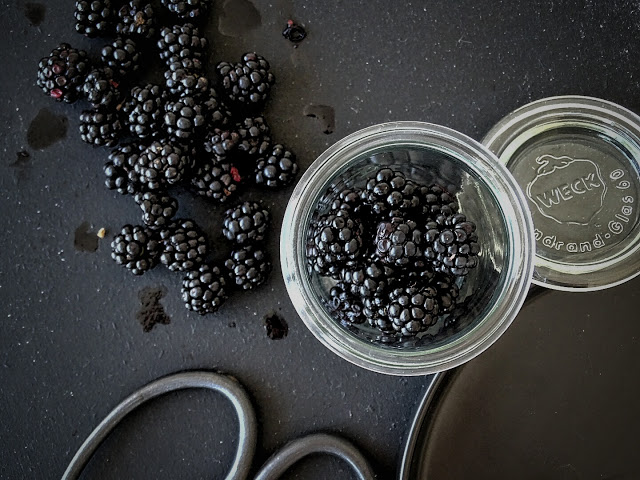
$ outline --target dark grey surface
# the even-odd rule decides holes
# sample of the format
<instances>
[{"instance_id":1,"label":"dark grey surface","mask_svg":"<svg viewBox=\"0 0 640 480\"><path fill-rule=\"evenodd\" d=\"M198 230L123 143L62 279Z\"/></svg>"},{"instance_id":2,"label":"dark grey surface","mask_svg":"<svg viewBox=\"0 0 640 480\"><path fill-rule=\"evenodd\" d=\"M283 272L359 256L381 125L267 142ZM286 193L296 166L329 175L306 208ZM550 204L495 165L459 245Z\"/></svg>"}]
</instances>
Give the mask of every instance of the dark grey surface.
<instances>
[{"instance_id":1,"label":"dark grey surface","mask_svg":"<svg viewBox=\"0 0 640 480\"><path fill-rule=\"evenodd\" d=\"M102 187L102 167L108 151L83 145L77 134L78 116L84 106L55 104L34 87L37 61L63 40L96 52L103 42L86 40L73 32L73 1L48 1L41 23L32 2L2 0L0 35L4 62L0 71L3 168L0 184L4 224L0 236L3 251L0 266L0 423L0 478L58 478L83 439L113 406L135 389L157 377L183 369L219 369L238 377L252 395L261 423L256 468L280 445L300 434L321 430L340 432L363 449L383 479L393 476L408 426L427 379L386 377L353 367L326 350L305 328L289 302L278 267L268 284L251 295L235 295L218 314L203 318L187 313L179 299L180 277L161 268L136 279L110 260L108 239L121 224L139 221L135 203ZM447 125L479 139L501 116L531 100L557 94L587 94L639 109L637 26L640 12L636 2L505 2L483 1L443 2L347 1L342 2L277 0L253 2L216 0L206 32L212 44L211 63L254 49L269 58L278 81L266 114L276 137L297 152L303 170L330 144L357 129L387 120L423 120ZM213 393L193 392L166 396L131 416L107 440L89 466L84 478L221 478L233 458L235 423L230 406ZM162 286L168 290L161 302L172 321L145 334L136 319L141 289ZM216 228L220 209L186 194L180 196L180 216L192 216L212 234L214 245L223 242ZM287 478L351 478L348 469L332 458L309 459L289 472ZM52 144L39 126L26 135L32 122L44 108L69 120L66 137ZM77 250L73 233L85 221L94 232L102 226L110 232L94 252ZM261 317L273 309L281 313L290 326L287 338L274 342L266 336ZM335 108L335 132L325 136L323 122L303 116L304 107L313 103ZM296 49L279 35L290 17L306 25L310 36ZM289 191L266 198L279 224ZM270 236L271 252L277 265L277 231ZM242 25L230 26L228 20L243 8ZM16 162L18 152L25 150L31 155ZM262 196L261 192L249 191L242 198ZM64 130L65 121L58 121L57 132ZM623 314L616 305L611 316Z\"/></svg>"},{"instance_id":2,"label":"dark grey surface","mask_svg":"<svg viewBox=\"0 0 640 480\"><path fill-rule=\"evenodd\" d=\"M637 399L639 394L640 344L636 312L639 299L640 278L609 291L594 293L588 296L548 294L529 302L519 315L518 320L486 353L451 374L447 373L423 422L410 478L425 480L445 478L450 480L475 479L568 480L590 478L614 480L630 480L640 478L640 468L637 461L637 431L640 421ZM451 463L450 452L456 452L464 460Z\"/></svg>"}]
</instances>

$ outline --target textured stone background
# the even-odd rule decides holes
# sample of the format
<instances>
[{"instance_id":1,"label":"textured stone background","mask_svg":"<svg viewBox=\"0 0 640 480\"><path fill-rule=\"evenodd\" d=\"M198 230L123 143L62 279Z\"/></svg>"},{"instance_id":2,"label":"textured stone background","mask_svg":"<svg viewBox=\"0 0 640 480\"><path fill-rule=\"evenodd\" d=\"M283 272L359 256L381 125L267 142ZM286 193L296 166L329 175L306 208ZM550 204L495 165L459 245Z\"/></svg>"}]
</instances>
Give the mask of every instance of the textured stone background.
<instances>
[{"instance_id":1,"label":"textured stone background","mask_svg":"<svg viewBox=\"0 0 640 480\"><path fill-rule=\"evenodd\" d=\"M180 276L159 268L137 279L110 260L108 239L122 224L139 220L135 203L104 188L102 166L109 151L84 145L77 132L81 104L71 106L53 103L34 86L38 60L63 40L96 54L104 41L85 39L73 31L73 1L1 0L0 35L3 63L0 73L1 166L0 199L2 211L0 289L0 478L58 478L82 441L109 410L133 390L158 377L184 369L217 369L237 376L251 394L261 422L256 467L285 442L304 433L322 430L340 433L355 442L372 461L381 478L393 478L412 416L429 378L391 378L355 368L326 350L305 328L288 299L278 265L278 227L268 239L276 267L268 284L251 295L235 295L218 314L203 318L187 313L179 298ZM255 49L269 59L278 81L266 113L276 138L296 152L303 170L331 143L365 126L391 120L422 120L451 126L479 140L503 115L530 101L551 95L582 94L605 98L636 110L640 108L637 28L640 18L638 2L608 1L367 1L215 0L206 32L211 42L210 65ZM230 406L212 392L197 391L165 396L129 417L105 442L86 470L84 478L222 478L234 455L236 423ZM148 289L167 289L161 303L172 322L144 333L135 316L142 306L138 295ZM345 466L330 457L312 457L288 472L286 478L354 478ZM219 208L186 194L180 196L180 215L195 218L218 243ZM280 313L289 324L289 336L276 342L268 338L261 318L271 310ZM335 110L335 132L325 135L323 122L303 115L308 104L329 105ZM305 25L310 36L296 49L279 34L289 17ZM291 190L266 197L278 225ZM96 245L86 239L103 226L109 235ZM571 295L555 293L548 296L575 301ZM260 195L251 190L243 198ZM457 463L459 452L450 452Z\"/></svg>"}]
</instances>

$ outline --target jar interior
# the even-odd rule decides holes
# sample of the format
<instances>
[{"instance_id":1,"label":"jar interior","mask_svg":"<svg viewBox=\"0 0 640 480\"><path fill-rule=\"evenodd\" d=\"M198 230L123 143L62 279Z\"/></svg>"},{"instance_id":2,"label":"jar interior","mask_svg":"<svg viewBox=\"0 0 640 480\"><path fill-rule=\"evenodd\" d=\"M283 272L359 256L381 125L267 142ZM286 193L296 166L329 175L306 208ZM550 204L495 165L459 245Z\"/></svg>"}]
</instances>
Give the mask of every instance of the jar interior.
<instances>
[{"instance_id":1,"label":"jar interior","mask_svg":"<svg viewBox=\"0 0 640 480\"><path fill-rule=\"evenodd\" d=\"M401 337L383 334L377 329L367 324L341 324L346 334L355 336L364 341L389 349L435 350L441 348L464 337L485 318L499 297L507 278L506 260L509 256L509 245L507 221L491 188L469 165L454 155L426 147L406 146L393 146L375 149L348 161L342 169L337 170L316 202L316 208L309 212L305 223L307 232L313 216L327 213L333 201L343 188L364 188L368 178L374 176L378 169L388 167L403 172L407 178L421 184L454 185L461 213L476 224L481 249L478 258L478 266L457 281L460 291L456 307L452 312L439 317L437 323L415 337ZM330 290L338 281L307 270L308 279L319 306L323 304L326 314L330 316Z\"/></svg>"}]
</instances>

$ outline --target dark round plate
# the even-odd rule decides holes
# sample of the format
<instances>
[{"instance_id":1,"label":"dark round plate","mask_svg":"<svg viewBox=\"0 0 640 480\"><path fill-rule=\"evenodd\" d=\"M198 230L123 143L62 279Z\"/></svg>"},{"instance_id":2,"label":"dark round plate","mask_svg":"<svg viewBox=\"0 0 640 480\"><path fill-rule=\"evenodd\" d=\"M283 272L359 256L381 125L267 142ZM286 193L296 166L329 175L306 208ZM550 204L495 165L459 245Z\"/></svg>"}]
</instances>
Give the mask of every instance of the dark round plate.
<instances>
[{"instance_id":1,"label":"dark round plate","mask_svg":"<svg viewBox=\"0 0 640 480\"><path fill-rule=\"evenodd\" d=\"M629 480L640 478L637 448L637 432L640 427L640 409L637 404L640 393L640 316L637 311L640 300L640 278L612 289L587 295L549 291L529 300L508 331L489 350L455 371L438 375L430 386L418 411L408 439L400 474L401 480L514 479L576 480L581 479Z\"/></svg>"}]
</instances>

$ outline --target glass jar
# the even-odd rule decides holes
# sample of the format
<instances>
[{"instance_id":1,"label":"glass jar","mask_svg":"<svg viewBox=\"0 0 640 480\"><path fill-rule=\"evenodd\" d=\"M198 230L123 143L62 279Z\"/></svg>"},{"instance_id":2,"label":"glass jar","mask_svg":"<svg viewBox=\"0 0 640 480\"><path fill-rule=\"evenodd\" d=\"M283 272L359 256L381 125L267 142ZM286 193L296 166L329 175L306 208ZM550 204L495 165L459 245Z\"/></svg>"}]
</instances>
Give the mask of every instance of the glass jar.
<instances>
[{"instance_id":1,"label":"glass jar","mask_svg":"<svg viewBox=\"0 0 640 480\"><path fill-rule=\"evenodd\" d=\"M535 249L532 220L523 193L509 172L488 149L467 136L445 127L421 122L392 122L368 127L339 141L323 153L306 171L292 194L284 218L280 244L283 276L292 302L307 327L326 347L350 362L376 372L398 375L421 375L445 370L466 362L490 346L508 327L521 307L531 282ZM435 325L416 337L408 338L384 335L370 325L345 325L335 320L328 308L329 292L335 281L312 272L307 268L306 241L313 214L327 212L333 198L345 187L363 187L367 179L383 166L402 171L408 178L423 184L444 183L455 186L461 212L476 223L481 249L478 266L470 271L461 285L454 322L443 315Z\"/></svg>"}]
</instances>

